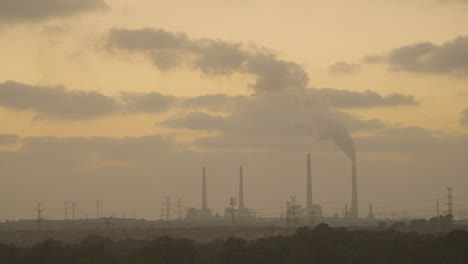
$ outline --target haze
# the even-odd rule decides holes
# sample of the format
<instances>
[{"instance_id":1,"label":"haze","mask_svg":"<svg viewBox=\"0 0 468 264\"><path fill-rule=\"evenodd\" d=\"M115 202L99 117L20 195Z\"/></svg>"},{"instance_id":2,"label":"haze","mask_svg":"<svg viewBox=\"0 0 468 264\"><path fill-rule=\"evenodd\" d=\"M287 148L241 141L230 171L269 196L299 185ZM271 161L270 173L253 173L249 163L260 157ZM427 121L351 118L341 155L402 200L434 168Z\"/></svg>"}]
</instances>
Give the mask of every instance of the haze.
<instances>
[{"instance_id":1,"label":"haze","mask_svg":"<svg viewBox=\"0 0 468 264\"><path fill-rule=\"evenodd\" d=\"M201 167L206 166L208 207L221 214L238 193L238 167L243 165L245 204L260 216L277 217L293 195L304 205L306 197L306 152L311 154L312 191L314 203L321 204L324 216L343 212L345 205L351 203L351 160L357 159L360 213L365 216L370 202L378 216L406 213L412 217L427 217L435 214L437 199L445 211L446 188L453 187L455 217L468 208L468 1L365 0L347 1L182 0L0 0L0 196L0 220L35 218L35 201L44 201L44 218L63 219L63 201L77 201L79 218L94 215L96 200L102 200L102 215L133 215L139 218L159 219L164 197L181 198L184 207L201 207Z\"/></svg>"}]
</instances>

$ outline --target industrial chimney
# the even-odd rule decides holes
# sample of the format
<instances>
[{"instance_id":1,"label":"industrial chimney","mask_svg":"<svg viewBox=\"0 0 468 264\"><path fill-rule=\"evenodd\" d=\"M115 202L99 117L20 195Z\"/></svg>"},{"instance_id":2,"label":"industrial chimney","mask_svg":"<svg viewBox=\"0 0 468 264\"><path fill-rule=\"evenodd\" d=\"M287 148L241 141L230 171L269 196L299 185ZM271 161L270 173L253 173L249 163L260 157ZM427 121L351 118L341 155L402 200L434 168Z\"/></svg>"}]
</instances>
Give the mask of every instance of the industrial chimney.
<instances>
[{"instance_id":1,"label":"industrial chimney","mask_svg":"<svg viewBox=\"0 0 468 264\"><path fill-rule=\"evenodd\" d=\"M241 165L239 172L239 199L239 209L244 209L244 199L243 182L243 168Z\"/></svg>"},{"instance_id":2,"label":"industrial chimney","mask_svg":"<svg viewBox=\"0 0 468 264\"><path fill-rule=\"evenodd\" d=\"M309 152L307 155L307 186L306 201L306 205L309 209L313 207L312 198L312 192L311 173L311 157Z\"/></svg>"},{"instance_id":3,"label":"industrial chimney","mask_svg":"<svg viewBox=\"0 0 468 264\"><path fill-rule=\"evenodd\" d=\"M353 218L358 218L359 216L358 200L357 189L357 171L356 164L353 160L352 167L352 198L350 216Z\"/></svg>"},{"instance_id":4,"label":"industrial chimney","mask_svg":"<svg viewBox=\"0 0 468 264\"><path fill-rule=\"evenodd\" d=\"M207 168L203 167L202 172L202 211L206 211L207 209L207 198L206 181L206 169Z\"/></svg>"}]
</instances>

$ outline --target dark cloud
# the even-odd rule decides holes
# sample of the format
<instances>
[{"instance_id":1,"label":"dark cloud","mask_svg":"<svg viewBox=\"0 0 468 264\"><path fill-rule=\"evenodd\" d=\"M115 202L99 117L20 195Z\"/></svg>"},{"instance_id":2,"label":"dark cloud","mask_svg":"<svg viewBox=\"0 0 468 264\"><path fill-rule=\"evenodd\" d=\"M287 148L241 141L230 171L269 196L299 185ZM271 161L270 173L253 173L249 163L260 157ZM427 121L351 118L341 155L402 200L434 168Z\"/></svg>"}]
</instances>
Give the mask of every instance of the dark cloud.
<instances>
[{"instance_id":1,"label":"dark cloud","mask_svg":"<svg viewBox=\"0 0 468 264\"><path fill-rule=\"evenodd\" d=\"M468 108L465 108L462 112L460 118L460 123L463 125L468 125Z\"/></svg>"},{"instance_id":2,"label":"dark cloud","mask_svg":"<svg viewBox=\"0 0 468 264\"><path fill-rule=\"evenodd\" d=\"M183 117L179 118L175 118L169 119L163 122L163 124L169 127L176 128L180 128L196 130L221 130L224 126L224 117L216 116L202 112L192 112L187 115Z\"/></svg>"},{"instance_id":3,"label":"dark cloud","mask_svg":"<svg viewBox=\"0 0 468 264\"><path fill-rule=\"evenodd\" d=\"M400 47L393 49L386 55L372 55L365 58L364 61L371 63L385 63L389 65L392 70L399 71L405 71L419 73L430 73L445 74L447 73L468 75L468 36L460 36L451 41L438 45L428 42L423 42Z\"/></svg>"},{"instance_id":4,"label":"dark cloud","mask_svg":"<svg viewBox=\"0 0 468 264\"><path fill-rule=\"evenodd\" d=\"M385 96L382 95L373 91L368 90L364 92L358 92L346 90L341 90L335 89L326 88L314 90L319 96L327 98L330 103L333 107L340 108L361 108L382 107L407 106L414 106L420 103L412 96L395 93Z\"/></svg>"},{"instance_id":5,"label":"dark cloud","mask_svg":"<svg viewBox=\"0 0 468 264\"><path fill-rule=\"evenodd\" d=\"M294 62L277 59L273 54L263 54L254 54L247 64L247 72L257 75L257 81L249 87L253 88L258 93L284 90L288 88L302 88L306 87L309 81L308 75L305 71L302 66Z\"/></svg>"},{"instance_id":6,"label":"dark cloud","mask_svg":"<svg viewBox=\"0 0 468 264\"><path fill-rule=\"evenodd\" d=\"M360 71L361 67L359 64L348 63L343 61L338 61L331 65L330 65L328 69L330 73L335 74L352 74L356 73Z\"/></svg>"},{"instance_id":7,"label":"dark cloud","mask_svg":"<svg viewBox=\"0 0 468 264\"><path fill-rule=\"evenodd\" d=\"M238 104L243 101L249 98L246 96L230 96L223 94L212 94L208 95L205 95L187 98L183 101L183 106L189 108L204 109L215 112L222 111L231 111Z\"/></svg>"},{"instance_id":8,"label":"dark cloud","mask_svg":"<svg viewBox=\"0 0 468 264\"><path fill-rule=\"evenodd\" d=\"M116 112L119 108L119 104L114 98L106 96L97 92L73 91L67 90L63 87L41 86L34 86L11 81L0 83L0 107L2 107L17 111L29 110L34 111L39 113L38 118L73 119L86 119L98 117Z\"/></svg>"},{"instance_id":9,"label":"dark cloud","mask_svg":"<svg viewBox=\"0 0 468 264\"><path fill-rule=\"evenodd\" d=\"M144 29L133 30L127 29L111 29L109 33L107 41L109 48L117 48L129 50L142 51L174 50L179 51L190 50L191 42L185 33L174 33L159 29L144 28Z\"/></svg>"},{"instance_id":10,"label":"dark cloud","mask_svg":"<svg viewBox=\"0 0 468 264\"><path fill-rule=\"evenodd\" d=\"M125 92L121 94L121 98L124 104L125 109L129 112L142 112L157 113L164 112L170 109L172 105L176 100L175 97L153 92L154 93L131 93Z\"/></svg>"},{"instance_id":11,"label":"dark cloud","mask_svg":"<svg viewBox=\"0 0 468 264\"><path fill-rule=\"evenodd\" d=\"M16 135L12 134L0 134L0 146L4 145L8 145L17 143L19 139L20 138Z\"/></svg>"},{"instance_id":12,"label":"dark cloud","mask_svg":"<svg viewBox=\"0 0 468 264\"><path fill-rule=\"evenodd\" d=\"M0 0L0 22L14 23L21 22L34 22L56 17L65 17L91 11L107 10L109 8L104 0Z\"/></svg>"},{"instance_id":13,"label":"dark cloud","mask_svg":"<svg viewBox=\"0 0 468 264\"><path fill-rule=\"evenodd\" d=\"M227 42L205 39L198 42L195 46L194 50L198 55L194 62L196 68L198 68L206 74L230 74L243 68L243 65L248 58L249 54L242 49L242 45L237 43L227 43Z\"/></svg>"},{"instance_id":14,"label":"dark cloud","mask_svg":"<svg viewBox=\"0 0 468 264\"><path fill-rule=\"evenodd\" d=\"M254 50L245 48L241 43L231 43L218 40L206 39L191 40L185 33L174 33L159 29L146 29L137 30L115 29L110 30L107 41L107 48L143 53L152 61L155 66L162 70L167 70L179 66L187 65L202 72L207 75L228 75L235 72L255 75L258 79L250 86L255 92L260 93L307 86L308 76L303 67L294 62L278 59L275 54L262 50Z\"/></svg>"}]
</instances>

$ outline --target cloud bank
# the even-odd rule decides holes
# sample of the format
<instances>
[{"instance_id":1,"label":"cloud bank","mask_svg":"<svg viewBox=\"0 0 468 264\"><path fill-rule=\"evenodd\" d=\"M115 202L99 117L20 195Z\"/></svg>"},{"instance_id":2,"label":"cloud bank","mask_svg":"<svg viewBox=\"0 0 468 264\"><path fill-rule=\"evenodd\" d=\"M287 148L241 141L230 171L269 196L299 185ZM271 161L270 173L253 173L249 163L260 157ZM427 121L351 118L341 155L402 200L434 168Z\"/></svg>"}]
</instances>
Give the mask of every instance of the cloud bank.
<instances>
[{"instance_id":1,"label":"cloud bank","mask_svg":"<svg viewBox=\"0 0 468 264\"><path fill-rule=\"evenodd\" d=\"M459 36L453 40L437 45L430 42L422 42L395 48L385 55L374 55L368 56L363 60L368 63L383 63L389 65L391 70L398 71L404 71L418 73L449 74L455 74L468 75L468 36Z\"/></svg>"},{"instance_id":2,"label":"cloud bank","mask_svg":"<svg viewBox=\"0 0 468 264\"><path fill-rule=\"evenodd\" d=\"M468 108L465 108L462 112L459 120L462 125L464 125L468 126Z\"/></svg>"},{"instance_id":3,"label":"cloud bank","mask_svg":"<svg viewBox=\"0 0 468 264\"><path fill-rule=\"evenodd\" d=\"M356 73L360 71L361 67L359 64L350 63L342 61L339 61L329 66L328 71L333 74L337 75L342 74L352 74Z\"/></svg>"},{"instance_id":4,"label":"cloud bank","mask_svg":"<svg viewBox=\"0 0 468 264\"><path fill-rule=\"evenodd\" d=\"M9 145L17 143L19 141L19 137L17 135L11 134L0 134L0 146L5 145Z\"/></svg>"},{"instance_id":5,"label":"cloud bank","mask_svg":"<svg viewBox=\"0 0 468 264\"><path fill-rule=\"evenodd\" d=\"M0 106L6 108L17 111L23 111L27 110L39 112L38 118L67 119L86 119L93 118L109 114L114 113L119 109L119 104L114 98L106 96L98 92L72 91L67 90L63 87L57 86L34 86L11 81L0 83Z\"/></svg>"},{"instance_id":6,"label":"cloud bank","mask_svg":"<svg viewBox=\"0 0 468 264\"><path fill-rule=\"evenodd\" d=\"M48 19L50 18L71 16L86 12L107 10L109 7L104 0L0 0L0 22L12 23L25 22L35 22Z\"/></svg>"},{"instance_id":7,"label":"cloud bank","mask_svg":"<svg viewBox=\"0 0 468 264\"><path fill-rule=\"evenodd\" d=\"M144 28L135 30L123 29L111 29L108 35L107 44L108 49L116 49L131 52L139 52L145 54L154 65L161 70L169 70L176 67L186 66L199 70L207 75L227 75L237 72L257 76L256 82L248 86L257 93L261 93L287 89L295 87L305 87L308 83L308 75L302 67L294 62L279 59L273 54L264 50L256 49L248 49L239 43L231 43L218 40L206 39L191 40L185 33L174 33L159 29Z\"/></svg>"}]
</instances>

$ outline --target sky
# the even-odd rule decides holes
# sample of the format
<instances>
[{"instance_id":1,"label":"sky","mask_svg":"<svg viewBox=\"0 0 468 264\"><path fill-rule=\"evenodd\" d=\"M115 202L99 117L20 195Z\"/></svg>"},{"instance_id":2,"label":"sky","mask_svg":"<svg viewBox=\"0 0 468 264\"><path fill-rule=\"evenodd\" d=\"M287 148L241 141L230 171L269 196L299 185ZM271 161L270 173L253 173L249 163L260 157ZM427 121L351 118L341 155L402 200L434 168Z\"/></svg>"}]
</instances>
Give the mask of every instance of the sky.
<instances>
[{"instance_id":1,"label":"sky","mask_svg":"<svg viewBox=\"0 0 468 264\"><path fill-rule=\"evenodd\" d=\"M313 202L321 205L325 214L341 213L351 199L351 160L357 163L360 213L364 218L371 202L377 215L383 217L405 213L413 217L429 217L435 214L437 199L445 211L447 188L453 187L456 218L468 208L468 28L468 0L308 0L199 0L0 0L0 145L0 220L33 218L35 202L44 201L46 219L62 219L64 201L77 201L79 217L95 217L95 200L102 200L103 215L129 215L150 219L159 219L164 197L171 196L173 202L180 198L185 208L201 206L201 167L207 166L208 188L208 206L221 214L237 194L238 166L244 166L245 203L260 216L278 217L292 195L305 205L306 152L312 154Z\"/></svg>"}]
</instances>

